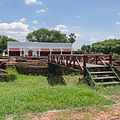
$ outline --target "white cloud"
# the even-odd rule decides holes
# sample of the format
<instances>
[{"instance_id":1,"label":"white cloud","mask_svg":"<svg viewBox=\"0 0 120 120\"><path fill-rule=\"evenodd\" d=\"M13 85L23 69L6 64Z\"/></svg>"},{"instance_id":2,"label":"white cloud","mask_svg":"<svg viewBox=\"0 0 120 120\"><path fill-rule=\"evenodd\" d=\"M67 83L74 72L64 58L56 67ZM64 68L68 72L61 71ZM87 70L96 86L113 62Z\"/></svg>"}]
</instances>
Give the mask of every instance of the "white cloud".
<instances>
[{"instance_id":1,"label":"white cloud","mask_svg":"<svg viewBox=\"0 0 120 120\"><path fill-rule=\"evenodd\" d=\"M20 41L24 41L26 36L30 31L29 29L29 25L24 24L20 22L13 22L11 23L0 23L0 34L9 36L15 39Z\"/></svg>"},{"instance_id":2,"label":"white cloud","mask_svg":"<svg viewBox=\"0 0 120 120\"><path fill-rule=\"evenodd\" d=\"M69 32L69 30L67 29L62 29L59 31L64 32Z\"/></svg>"},{"instance_id":3,"label":"white cloud","mask_svg":"<svg viewBox=\"0 0 120 120\"><path fill-rule=\"evenodd\" d=\"M108 36L107 39L115 39L117 37L113 36Z\"/></svg>"},{"instance_id":4,"label":"white cloud","mask_svg":"<svg viewBox=\"0 0 120 120\"><path fill-rule=\"evenodd\" d=\"M32 27L33 32L35 30L39 30L35 27Z\"/></svg>"},{"instance_id":5,"label":"white cloud","mask_svg":"<svg viewBox=\"0 0 120 120\"><path fill-rule=\"evenodd\" d=\"M65 32L69 32L68 27L65 25L59 24L61 25L57 25L54 29L58 31Z\"/></svg>"},{"instance_id":6,"label":"white cloud","mask_svg":"<svg viewBox=\"0 0 120 120\"><path fill-rule=\"evenodd\" d=\"M34 4L38 1L36 0L25 0L25 3L29 5L32 4Z\"/></svg>"},{"instance_id":7,"label":"white cloud","mask_svg":"<svg viewBox=\"0 0 120 120\"><path fill-rule=\"evenodd\" d=\"M41 23L44 25L46 25L46 23L44 22Z\"/></svg>"},{"instance_id":8,"label":"white cloud","mask_svg":"<svg viewBox=\"0 0 120 120\"><path fill-rule=\"evenodd\" d=\"M120 12L117 14L120 15Z\"/></svg>"},{"instance_id":9,"label":"white cloud","mask_svg":"<svg viewBox=\"0 0 120 120\"><path fill-rule=\"evenodd\" d=\"M120 22L116 22L117 26L118 24L119 26Z\"/></svg>"},{"instance_id":10,"label":"white cloud","mask_svg":"<svg viewBox=\"0 0 120 120\"><path fill-rule=\"evenodd\" d=\"M76 18L80 18L80 16L76 16Z\"/></svg>"},{"instance_id":11,"label":"white cloud","mask_svg":"<svg viewBox=\"0 0 120 120\"><path fill-rule=\"evenodd\" d=\"M18 21L21 22L25 22L26 20L26 18L22 18Z\"/></svg>"},{"instance_id":12,"label":"white cloud","mask_svg":"<svg viewBox=\"0 0 120 120\"><path fill-rule=\"evenodd\" d=\"M34 4L38 5L42 5L43 4L42 1L34 0L25 0L25 3L28 5Z\"/></svg>"},{"instance_id":13,"label":"white cloud","mask_svg":"<svg viewBox=\"0 0 120 120\"><path fill-rule=\"evenodd\" d=\"M36 13L43 13L47 11L44 9L39 9L41 10L37 10Z\"/></svg>"},{"instance_id":14,"label":"white cloud","mask_svg":"<svg viewBox=\"0 0 120 120\"><path fill-rule=\"evenodd\" d=\"M98 42L97 41L97 39L93 37L90 37L89 41L92 43Z\"/></svg>"},{"instance_id":15,"label":"white cloud","mask_svg":"<svg viewBox=\"0 0 120 120\"><path fill-rule=\"evenodd\" d=\"M77 33L75 34L78 39L80 37L83 36Z\"/></svg>"},{"instance_id":16,"label":"white cloud","mask_svg":"<svg viewBox=\"0 0 120 120\"><path fill-rule=\"evenodd\" d=\"M31 22L34 24L38 24L38 21L35 20Z\"/></svg>"},{"instance_id":17,"label":"white cloud","mask_svg":"<svg viewBox=\"0 0 120 120\"><path fill-rule=\"evenodd\" d=\"M38 1L37 3L36 1L36 4L41 6L43 3L42 1Z\"/></svg>"}]
</instances>

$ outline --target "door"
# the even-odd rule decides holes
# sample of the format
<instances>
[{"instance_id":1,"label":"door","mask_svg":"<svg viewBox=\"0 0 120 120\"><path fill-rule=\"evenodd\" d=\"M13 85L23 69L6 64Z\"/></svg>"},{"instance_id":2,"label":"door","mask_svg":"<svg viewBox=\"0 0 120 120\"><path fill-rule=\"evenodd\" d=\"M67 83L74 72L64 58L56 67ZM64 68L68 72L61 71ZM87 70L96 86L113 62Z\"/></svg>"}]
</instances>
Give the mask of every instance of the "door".
<instances>
[{"instance_id":1,"label":"door","mask_svg":"<svg viewBox=\"0 0 120 120\"><path fill-rule=\"evenodd\" d=\"M33 51L31 50L28 51L28 56L33 56Z\"/></svg>"}]
</instances>

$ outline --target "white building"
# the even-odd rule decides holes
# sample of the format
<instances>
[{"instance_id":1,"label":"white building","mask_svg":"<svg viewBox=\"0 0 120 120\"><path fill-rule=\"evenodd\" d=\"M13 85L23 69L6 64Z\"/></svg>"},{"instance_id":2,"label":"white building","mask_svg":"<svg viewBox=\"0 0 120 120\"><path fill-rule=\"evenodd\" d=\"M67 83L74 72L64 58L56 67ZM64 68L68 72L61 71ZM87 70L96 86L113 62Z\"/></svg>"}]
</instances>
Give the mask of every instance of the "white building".
<instances>
[{"instance_id":1,"label":"white building","mask_svg":"<svg viewBox=\"0 0 120 120\"><path fill-rule=\"evenodd\" d=\"M70 43L53 43L37 42L8 42L7 48L8 50L8 56L45 56L49 54L72 54L72 44Z\"/></svg>"}]
</instances>

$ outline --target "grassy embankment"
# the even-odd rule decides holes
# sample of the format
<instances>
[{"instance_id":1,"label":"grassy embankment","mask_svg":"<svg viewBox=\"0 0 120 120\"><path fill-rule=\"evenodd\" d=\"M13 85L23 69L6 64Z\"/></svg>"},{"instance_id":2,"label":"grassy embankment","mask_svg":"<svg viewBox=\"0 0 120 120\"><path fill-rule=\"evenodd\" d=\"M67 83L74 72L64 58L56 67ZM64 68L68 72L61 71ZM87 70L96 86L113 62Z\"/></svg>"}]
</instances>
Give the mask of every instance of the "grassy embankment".
<instances>
[{"instance_id":1,"label":"grassy embankment","mask_svg":"<svg viewBox=\"0 0 120 120\"><path fill-rule=\"evenodd\" d=\"M89 107L105 105L115 103L111 100L106 98L101 94L110 94L110 88L101 89L99 88L97 92L96 90L91 88L85 84L84 83L80 84L79 85L78 79L79 77L69 75L64 77L66 80L66 85L58 85L52 86L48 83L50 83L50 81L48 82L47 77L39 76L33 76L29 75L29 76L24 75L20 75L16 73L17 78L15 81L0 83L0 119L5 119L3 118L7 115L13 115L24 114L42 112L49 110L60 109L67 109L85 107ZM113 91L111 91L111 92L115 92ZM120 91L120 86L119 89Z\"/></svg>"}]
</instances>

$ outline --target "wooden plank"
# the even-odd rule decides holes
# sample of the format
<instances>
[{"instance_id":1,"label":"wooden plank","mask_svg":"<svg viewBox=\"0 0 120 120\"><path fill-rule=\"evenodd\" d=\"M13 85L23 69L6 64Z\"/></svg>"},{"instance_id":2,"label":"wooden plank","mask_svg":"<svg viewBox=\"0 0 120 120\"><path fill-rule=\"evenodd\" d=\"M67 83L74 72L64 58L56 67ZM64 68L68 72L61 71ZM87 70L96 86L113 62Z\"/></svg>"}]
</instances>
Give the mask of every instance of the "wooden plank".
<instances>
[{"instance_id":1,"label":"wooden plank","mask_svg":"<svg viewBox=\"0 0 120 120\"><path fill-rule=\"evenodd\" d=\"M91 79L96 80L109 79L114 79L118 77L114 76L109 76L107 77L95 77Z\"/></svg>"},{"instance_id":2,"label":"wooden plank","mask_svg":"<svg viewBox=\"0 0 120 120\"><path fill-rule=\"evenodd\" d=\"M112 64L112 55L109 55L109 64Z\"/></svg>"},{"instance_id":3,"label":"wooden plank","mask_svg":"<svg viewBox=\"0 0 120 120\"><path fill-rule=\"evenodd\" d=\"M81 64L77 58L77 62L81 70L84 71L84 69L82 65Z\"/></svg>"},{"instance_id":4,"label":"wooden plank","mask_svg":"<svg viewBox=\"0 0 120 120\"><path fill-rule=\"evenodd\" d=\"M90 78L94 85L95 85L95 81L93 80L91 75L88 69L86 67L86 75L89 79L90 76ZM89 83L90 84L91 84L90 80Z\"/></svg>"},{"instance_id":5,"label":"wooden plank","mask_svg":"<svg viewBox=\"0 0 120 120\"><path fill-rule=\"evenodd\" d=\"M90 74L97 74L95 75L100 74L110 74L114 72L112 71L103 71L101 72L90 72Z\"/></svg>"},{"instance_id":6,"label":"wooden plank","mask_svg":"<svg viewBox=\"0 0 120 120\"><path fill-rule=\"evenodd\" d=\"M98 56L98 58L101 62L102 64L106 66L105 62L100 58Z\"/></svg>"},{"instance_id":7,"label":"wooden plank","mask_svg":"<svg viewBox=\"0 0 120 120\"><path fill-rule=\"evenodd\" d=\"M90 64L86 66L88 67L86 68L109 68L109 66L99 65L92 64L94 65Z\"/></svg>"},{"instance_id":8,"label":"wooden plank","mask_svg":"<svg viewBox=\"0 0 120 120\"><path fill-rule=\"evenodd\" d=\"M61 55L59 54L52 54L52 55L65 56L74 56L78 57L89 56L93 57L98 56L109 57L111 55L109 54L68 54L70 55L66 54Z\"/></svg>"},{"instance_id":9,"label":"wooden plank","mask_svg":"<svg viewBox=\"0 0 120 120\"><path fill-rule=\"evenodd\" d=\"M93 58L90 62L90 63L95 62L93 61L97 58Z\"/></svg>"},{"instance_id":10,"label":"wooden plank","mask_svg":"<svg viewBox=\"0 0 120 120\"><path fill-rule=\"evenodd\" d=\"M50 63L61 67L63 67L77 72L83 72L79 69L75 69L71 67L67 67L67 66L54 63Z\"/></svg>"},{"instance_id":11,"label":"wooden plank","mask_svg":"<svg viewBox=\"0 0 120 120\"><path fill-rule=\"evenodd\" d=\"M96 85L111 85L116 84L120 84L120 82L103 82L101 83L96 83Z\"/></svg>"},{"instance_id":12,"label":"wooden plank","mask_svg":"<svg viewBox=\"0 0 120 120\"><path fill-rule=\"evenodd\" d=\"M120 82L120 79L116 72L111 68L111 69L115 75L118 79Z\"/></svg>"}]
</instances>

